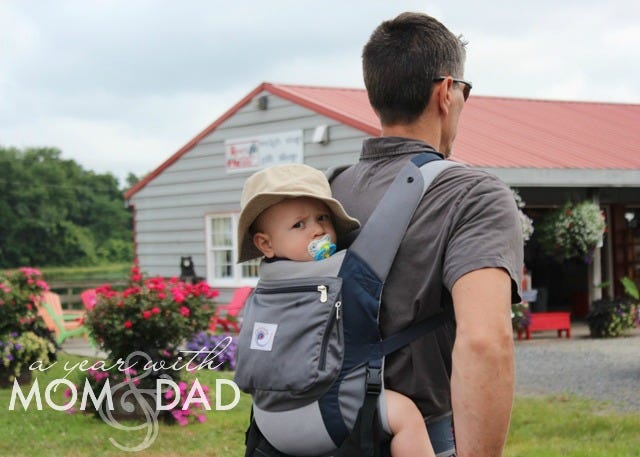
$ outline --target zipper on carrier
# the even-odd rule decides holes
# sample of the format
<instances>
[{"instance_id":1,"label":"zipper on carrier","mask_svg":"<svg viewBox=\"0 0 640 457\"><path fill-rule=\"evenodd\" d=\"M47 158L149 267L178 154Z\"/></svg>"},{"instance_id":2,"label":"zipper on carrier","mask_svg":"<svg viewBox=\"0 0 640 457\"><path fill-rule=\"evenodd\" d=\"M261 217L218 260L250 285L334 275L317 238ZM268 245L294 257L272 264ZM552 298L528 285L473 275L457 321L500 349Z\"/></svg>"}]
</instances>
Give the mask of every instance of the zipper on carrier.
<instances>
[{"instance_id":1,"label":"zipper on carrier","mask_svg":"<svg viewBox=\"0 0 640 457\"><path fill-rule=\"evenodd\" d=\"M268 288L257 288L254 293L261 294L268 294L291 293L312 292L316 291L320 293L320 302L325 303L328 299L328 287L324 285L307 285L303 286L290 286L272 289Z\"/></svg>"},{"instance_id":2,"label":"zipper on carrier","mask_svg":"<svg viewBox=\"0 0 640 457\"><path fill-rule=\"evenodd\" d=\"M326 359L328 348L328 344L331 333L333 328L334 328L341 318L341 311L342 303L339 301L335 303L335 304L322 340L321 351L319 362L319 369L322 370L326 367ZM339 328L338 326L337 331L338 342L341 343L340 332Z\"/></svg>"}]
</instances>

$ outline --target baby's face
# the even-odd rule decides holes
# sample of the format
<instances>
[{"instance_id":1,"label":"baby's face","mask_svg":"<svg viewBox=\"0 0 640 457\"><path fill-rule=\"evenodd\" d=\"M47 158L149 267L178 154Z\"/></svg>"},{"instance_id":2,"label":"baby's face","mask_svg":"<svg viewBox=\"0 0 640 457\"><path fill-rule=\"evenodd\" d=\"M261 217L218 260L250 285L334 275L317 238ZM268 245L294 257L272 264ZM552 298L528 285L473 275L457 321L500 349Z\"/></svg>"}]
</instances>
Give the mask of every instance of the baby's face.
<instances>
[{"instance_id":1,"label":"baby's face","mask_svg":"<svg viewBox=\"0 0 640 457\"><path fill-rule=\"evenodd\" d=\"M267 258L280 257L296 261L308 261L313 260L307 249L310 242L327 234L331 237L332 242L336 243L336 233L331 218L331 213L326 205L319 200L308 198L296 198L285 200L265 210L256 221L258 231L253 238L255 244Z\"/></svg>"}]
</instances>

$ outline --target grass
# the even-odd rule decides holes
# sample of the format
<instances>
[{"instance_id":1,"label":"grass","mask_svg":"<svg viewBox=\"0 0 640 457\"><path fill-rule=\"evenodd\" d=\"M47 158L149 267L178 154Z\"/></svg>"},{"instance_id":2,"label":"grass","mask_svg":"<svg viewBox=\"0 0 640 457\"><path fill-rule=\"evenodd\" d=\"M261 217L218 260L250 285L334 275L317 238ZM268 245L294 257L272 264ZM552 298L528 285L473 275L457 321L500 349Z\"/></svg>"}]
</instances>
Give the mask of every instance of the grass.
<instances>
[{"instance_id":1,"label":"grass","mask_svg":"<svg viewBox=\"0 0 640 457\"><path fill-rule=\"evenodd\" d=\"M512 418L512 423L505 453L505 457L631 457L640 456L640 415L615 412L607 403L596 402L572 396L559 395L545 398L517 398Z\"/></svg>"},{"instance_id":2,"label":"grass","mask_svg":"<svg viewBox=\"0 0 640 457\"><path fill-rule=\"evenodd\" d=\"M568 396L555 396L543 398L517 398L505 456L510 457L601 457L640 456L640 415L616 413L606 404ZM78 457L87 455L110 457L125 454L110 443L109 437L124 445L133 446L142 442L145 431L123 431L110 427L98 418L83 414L70 414L53 410L46 405L43 394L43 410L38 412L33 404L27 412L19 405L14 412L8 410L12 389L1 389L0 394L0 455L52 457L57 456ZM246 395L242 395L240 403L231 411L208 411L206 423L184 426L161 424L157 438L148 449L130 454L137 457L209 456L214 457L239 457L243 455L243 438L249 415L250 401ZM69 362L68 368L85 359L61 353L57 364L45 373L38 373L37 377L42 395L48 382L65 376L64 363ZM218 377L231 378L231 374L201 371L196 374L200 382L213 387ZM53 395L57 404L65 404L61 389ZM74 382L79 382L80 373L76 369L67 377ZM223 405L231 400L223 394ZM212 397L212 408L216 404Z\"/></svg>"},{"instance_id":3,"label":"grass","mask_svg":"<svg viewBox=\"0 0 640 457\"><path fill-rule=\"evenodd\" d=\"M64 281L75 281L94 280L94 279L107 281L120 280L127 280L131 266L131 263L118 263L116 264L109 264L97 266L71 267L43 267L39 269L43 273L43 277L47 282Z\"/></svg>"}]
</instances>

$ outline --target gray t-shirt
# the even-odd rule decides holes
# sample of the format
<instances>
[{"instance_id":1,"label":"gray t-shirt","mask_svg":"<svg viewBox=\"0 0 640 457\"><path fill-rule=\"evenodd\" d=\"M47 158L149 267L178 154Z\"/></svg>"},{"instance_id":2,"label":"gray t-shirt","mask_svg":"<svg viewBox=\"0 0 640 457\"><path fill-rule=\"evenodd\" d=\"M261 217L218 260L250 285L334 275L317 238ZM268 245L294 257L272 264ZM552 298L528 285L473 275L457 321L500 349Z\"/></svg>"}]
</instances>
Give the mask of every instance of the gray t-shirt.
<instances>
[{"instance_id":1,"label":"gray t-shirt","mask_svg":"<svg viewBox=\"0 0 640 457\"><path fill-rule=\"evenodd\" d=\"M450 390L451 356L455 335L455 327L450 292L455 282L466 273L486 267L504 268L512 279L512 301L520 302L519 288L523 262L523 244L520 222L514 198L508 187L497 178L484 172L464 167L453 167L442 172L433 182L417 209L399 249L383 291L380 326L384 338L428 317L444 311L451 317L444 326L386 357L385 378L386 387L405 394L414 400L425 417L435 417L451 410ZM393 137L384 137L365 140L360 161L336 177L332 183L333 194L344 206L347 212L364 224L405 162L417 153L435 151L428 144L419 141Z\"/></svg>"}]
</instances>

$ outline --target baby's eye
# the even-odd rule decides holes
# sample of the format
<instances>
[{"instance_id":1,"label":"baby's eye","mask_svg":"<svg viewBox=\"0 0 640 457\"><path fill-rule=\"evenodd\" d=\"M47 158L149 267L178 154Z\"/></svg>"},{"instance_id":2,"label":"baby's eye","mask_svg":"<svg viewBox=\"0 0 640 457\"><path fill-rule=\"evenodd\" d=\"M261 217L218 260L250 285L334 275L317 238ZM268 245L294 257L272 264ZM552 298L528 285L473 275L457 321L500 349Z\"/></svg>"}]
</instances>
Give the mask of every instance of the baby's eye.
<instances>
[{"instance_id":1,"label":"baby's eye","mask_svg":"<svg viewBox=\"0 0 640 457\"><path fill-rule=\"evenodd\" d=\"M304 222L302 221L298 221L300 222L295 223L292 228L303 228L304 226Z\"/></svg>"},{"instance_id":2,"label":"baby's eye","mask_svg":"<svg viewBox=\"0 0 640 457\"><path fill-rule=\"evenodd\" d=\"M325 214L318 216L318 221L321 222L331 221L330 216L331 215Z\"/></svg>"}]
</instances>

